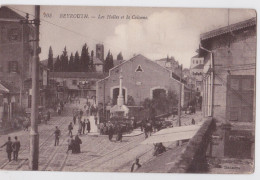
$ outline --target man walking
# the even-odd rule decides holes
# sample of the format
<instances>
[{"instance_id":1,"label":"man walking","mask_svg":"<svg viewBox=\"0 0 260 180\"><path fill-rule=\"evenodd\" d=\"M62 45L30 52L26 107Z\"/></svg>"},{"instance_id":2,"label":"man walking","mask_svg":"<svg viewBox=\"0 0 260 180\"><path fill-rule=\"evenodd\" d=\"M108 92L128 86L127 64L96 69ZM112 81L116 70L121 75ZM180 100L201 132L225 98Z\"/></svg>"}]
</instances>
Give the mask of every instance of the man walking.
<instances>
[{"instance_id":1,"label":"man walking","mask_svg":"<svg viewBox=\"0 0 260 180\"><path fill-rule=\"evenodd\" d=\"M20 142L17 137L18 136L15 136L15 140L12 145L13 153L13 160L17 161L18 159L18 155L20 148Z\"/></svg>"},{"instance_id":2,"label":"man walking","mask_svg":"<svg viewBox=\"0 0 260 180\"><path fill-rule=\"evenodd\" d=\"M73 128L72 122L70 122L69 126L68 124L69 135L72 136L72 132Z\"/></svg>"},{"instance_id":3,"label":"man walking","mask_svg":"<svg viewBox=\"0 0 260 180\"><path fill-rule=\"evenodd\" d=\"M12 149L12 144L13 144L11 140L11 137L8 137L8 141L4 144L1 146L1 148L5 146L6 146L6 147L7 156L10 163L11 159Z\"/></svg>"},{"instance_id":4,"label":"man walking","mask_svg":"<svg viewBox=\"0 0 260 180\"><path fill-rule=\"evenodd\" d=\"M58 146L59 144L59 138L61 133L57 125L56 128L56 129L54 133L55 135L55 146Z\"/></svg>"},{"instance_id":5,"label":"man walking","mask_svg":"<svg viewBox=\"0 0 260 180\"><path fill-rule=\"evenodd\" d=\"M73 122L75 126L76 123L76 115L73 115Z\"/></svg>"},{"instance_id":6,"label":"man walking","mask_svg":"<svg viewBox=\"0 0 260 180\"><path fill-rule=\"evenodd\" d=\"M87 128L88 133L90 133L90 130L91 128L89 119L87 119L87 124L86 122Z\"/></svg>"},{"instance_id":7,"label":"man walking","mask_svg":"<svg viewBox=\"0 0 260 180\"><path fill-rule=\"evenodd\" d=\"M85 134L86 120L84 119L82 123L82 134Z\"/></svg>"}]
</instances>

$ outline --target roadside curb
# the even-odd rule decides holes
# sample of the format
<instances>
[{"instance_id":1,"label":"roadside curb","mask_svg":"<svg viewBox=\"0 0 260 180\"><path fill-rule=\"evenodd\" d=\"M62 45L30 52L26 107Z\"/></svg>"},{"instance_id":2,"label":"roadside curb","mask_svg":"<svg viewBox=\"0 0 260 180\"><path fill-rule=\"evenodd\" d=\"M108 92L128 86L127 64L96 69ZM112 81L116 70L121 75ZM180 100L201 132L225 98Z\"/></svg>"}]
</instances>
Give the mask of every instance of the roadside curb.
<instances>
[{"instance_id":1,"label":"roadside curb","mask_svg":"<svg viewBox=\"0 0 260 180\"><path fill-rule=\"evenodd\" d=\"M101 137L105 136L104 137L109 135L101 135L98 133L93 134L95 133L88 133L90 134L86 134L86 136L100 137ZM140 132L142 133L134 134L126 134L122 136L124 137L133 137L138 136L142 134L144 134L144 132Z\"/></svg>"}]
</instances>

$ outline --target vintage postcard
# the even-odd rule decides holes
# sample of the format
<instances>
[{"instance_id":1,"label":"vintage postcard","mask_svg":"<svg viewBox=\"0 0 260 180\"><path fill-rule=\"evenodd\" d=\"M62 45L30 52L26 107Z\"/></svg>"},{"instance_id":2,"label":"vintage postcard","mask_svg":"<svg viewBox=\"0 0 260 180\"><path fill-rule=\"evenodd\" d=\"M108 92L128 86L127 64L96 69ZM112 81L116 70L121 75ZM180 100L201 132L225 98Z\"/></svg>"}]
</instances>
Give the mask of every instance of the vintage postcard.
<instances>
[{"instance_id":1,"label":"vintage postcard","mask_svg":"<svg viewBox=\"0 0 260 180\"><path fill-rule=\"evenodd\" d=\"M182 8L61 6L33 5L1 5L0 12L0 170L11 170L65 171L74 172L122 172L145 173L198 173L221 174L249 174L254 172L255 149L256 69L257 24L256 11L252 9Z\"/></svg>"}]
</instances>

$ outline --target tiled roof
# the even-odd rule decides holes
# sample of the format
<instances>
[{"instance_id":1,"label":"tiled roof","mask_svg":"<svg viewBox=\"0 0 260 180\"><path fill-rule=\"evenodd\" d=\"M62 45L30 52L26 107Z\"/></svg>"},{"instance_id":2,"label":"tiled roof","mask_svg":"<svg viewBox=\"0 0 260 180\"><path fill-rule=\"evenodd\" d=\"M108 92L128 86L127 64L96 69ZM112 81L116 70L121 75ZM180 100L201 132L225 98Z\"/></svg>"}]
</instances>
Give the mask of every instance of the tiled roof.
<instances>
[{"instance_id":1,"label":"tiled roof","mask_svg":"<svg viewBox=\"0 0 260 180\"><path fill-rule=\"evenodd\" d=\"M257 25L256 24L256 19L255 17L241 22L236 23L231 25L216 29L212 31L207 32L200 35L200 39L203 40L209 39L214 37L222 35L230 32L231 31L235 31L248 27Z\"/></svg>"},{"instance_id":2,"label":"tiled roof","mask_svg":"<svg viewBox=\"0 0 260 180\"><path fill-rule=\"evenodd\" d=\"M6 89L8 89L9 93L19 93L20 91L20 89L16 87L15 86L14 84L6 81L0 81L0 84Z\"/></svg>"},{"instance_id":3,"label":"tiled roof","mask_svg":"<svg viewBox=\"0 0 260 180\"><path fill-rule=\"evenodd\" d=\"M0 18L11 19L25 19L25 18L9 8L5 6L1 6L3 7L0 7Z\"/></svg>"},{"instance_id":4,"label":"tiled roof","mask_svg":"<svg viewBox=\"0 0 260 180\"><path fill-rule=\"evenodd\" d=\"M204 64L200 64L196 66L191 69L203 69L204 68Z\"/></svg>"},{"instance_id":5,"label":"tiled roof","mask_svg":"<svg viewBox=\"0 0 260 180\"><path fill-rule=\"evenodd\" d=\"M108 75L103 73L97 72L50 72L49 77L52 78L83 78L100 79L104 78Z\"/></svg>"}]
</instances>

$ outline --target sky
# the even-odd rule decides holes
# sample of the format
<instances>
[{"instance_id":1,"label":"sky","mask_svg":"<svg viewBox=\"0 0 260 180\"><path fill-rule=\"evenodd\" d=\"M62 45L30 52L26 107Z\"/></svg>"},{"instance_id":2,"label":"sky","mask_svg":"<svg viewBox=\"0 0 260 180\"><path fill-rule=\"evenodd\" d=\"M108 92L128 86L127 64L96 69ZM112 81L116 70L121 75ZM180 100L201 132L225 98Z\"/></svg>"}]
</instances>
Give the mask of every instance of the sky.
<instances>
[{"instance_id":1,"label":"sky","mask_svg":"<svg viewBox=\"0 0 260 180\"><path fill-rule=\"evenodd\" d=\"M129 59L136 54L141 54L152 60L154 60L172 56L187 68L189 67L191 57L195 55L199 45L199 40L200 34L225 26L241 21L251 18L256 16L255 11L247 9L221 9L177 8L154 8L150 7L146 8L128 7L98 7L76 6L41 6L40 42L41 50L40 59L43 60L48 58L49 47L52 46L54 57L61 54L65 46L69 54L77 51L81 52L82 47L86 42L90 51L95 49L96 43L103 43L105 48L105 58L110 49L115 59L119 52L121 51L125 60ZM21 6L17 5L8 7L17 9L15 11L24 16L24 12L34 15L34 6ZM95 18L60 18L65 14L84 14L90 17L95 16ZM126 19L126 15L135 16L147 17L147 19ZM106 19L107 15L115 15L119 17L118 19ZM98 16L104 16L104 19L98 19ZM50 13L51 17L43 16ZM124 20L120 18L124 15ZM33 19L32 15L29 19Z\"/></svg>"}]
</instances>

